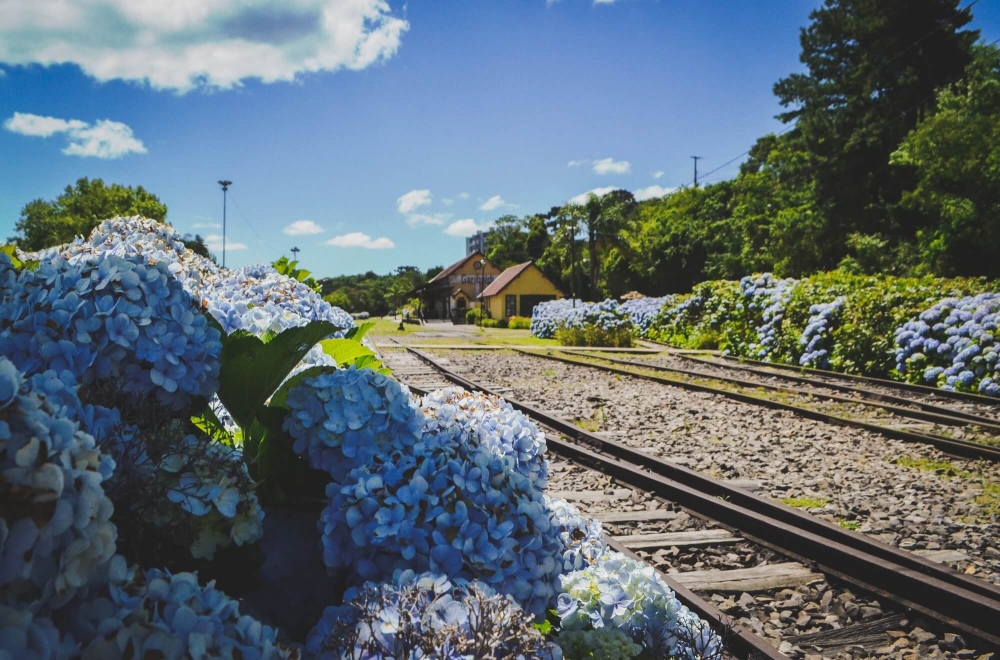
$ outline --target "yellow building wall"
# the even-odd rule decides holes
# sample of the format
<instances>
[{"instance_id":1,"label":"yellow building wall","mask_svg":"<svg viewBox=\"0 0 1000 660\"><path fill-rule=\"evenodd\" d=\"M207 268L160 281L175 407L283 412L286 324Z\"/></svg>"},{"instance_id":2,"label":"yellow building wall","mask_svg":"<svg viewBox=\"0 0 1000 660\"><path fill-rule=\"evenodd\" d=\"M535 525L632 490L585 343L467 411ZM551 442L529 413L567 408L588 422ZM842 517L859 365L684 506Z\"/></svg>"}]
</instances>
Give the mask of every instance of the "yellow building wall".
<instances>
[{"instance_id":1,"label":"yellow building wall","mask_svg":"<svg viewBox=\"0 0 1000 660\"><path fill-rule=\"evenodd\" d=\"M532 265L527 268L513 281L506 286L499 294L488 299L487 307L491 318L498 319L508 318L506 314L506 295L517 295L517 309L520 313L520 295L553 295L557 298L563 297L563 293L554 286L541 272L536 266Z\"/></svg>"}]
</instances>

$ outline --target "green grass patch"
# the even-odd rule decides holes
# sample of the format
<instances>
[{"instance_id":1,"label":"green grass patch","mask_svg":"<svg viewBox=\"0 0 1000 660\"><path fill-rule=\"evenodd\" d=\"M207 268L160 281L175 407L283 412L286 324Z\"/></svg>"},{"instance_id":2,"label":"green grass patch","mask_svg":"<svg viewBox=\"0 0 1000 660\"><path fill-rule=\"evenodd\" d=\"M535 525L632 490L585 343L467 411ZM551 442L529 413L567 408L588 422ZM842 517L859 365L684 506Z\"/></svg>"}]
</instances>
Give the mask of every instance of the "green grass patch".
<instances>
[{"instance_id":1,"label":"green grass patch","mask_svg":"<svg viewBox=\"0 0 1000 660\"><path fill-rule=\"evenodd\" d=\"M808 509L813 508L818 508L824 506L827 502L827 500L822 498L804 497L797 497L795 498L784 498L780 500L783 503L794 508Z\"/></svg>"},{"instance_id":2,"label":"green grass patch","mask_svg":"<svg viewBox=\"0 0 1000 660\"><path fill-rule=\"evenodd\" d=\"M948 476L964 478L968 478L972 476L968 471L961 470L948 461L944 460L938 460L922 457L918 458L910 457L901 457L895 460L896 464L901 466L924 471L929 471Z\"/></svg>"},{"instance_id":3,"label":"green grass patch","mask_svg":"<svg viewBox=\"0 0 1000 660\"><path fill-rule=\"evenodd\" d=\"M554 377L558 374L557 373L554 369L545 369L540 372L540 376L547 377Z\"/></svg>"},{"instance_id":4,"label":"green grass patch","mask_svg":"<svg viewBox=\"0 0 1000 660\"><path fill-rule=\"evenodd\" d=\"M986 518L995 518L1000 517L1000 484L984 480L982 483L983 493L975 498L975 503L981 507L982 513Z\"/></svg>"},{"instance_id":5,"label":"green grass patch","mask_svg":"<svg viewBox=\"0 0 1000 660\"><path fill-rule=\"evenodd\" d=\"M857 531L861 525L859 521L851 521L840 519L838 522L839 526L845 529L853 531Z\"/></svg>"}]
</instances>

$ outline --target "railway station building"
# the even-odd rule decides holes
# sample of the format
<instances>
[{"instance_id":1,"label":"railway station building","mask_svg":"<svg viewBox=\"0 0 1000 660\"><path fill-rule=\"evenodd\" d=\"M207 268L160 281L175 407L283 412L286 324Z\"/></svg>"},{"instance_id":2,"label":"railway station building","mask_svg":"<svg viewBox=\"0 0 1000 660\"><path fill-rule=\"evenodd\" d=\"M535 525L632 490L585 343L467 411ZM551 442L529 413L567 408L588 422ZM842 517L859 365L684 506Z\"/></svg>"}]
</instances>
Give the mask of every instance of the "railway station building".
<instances>
[{"instance_id":1,"label":"railway station building","mask_svg":"<svg viewBox=\"0 0 1000 660\"><path fill-rule=\"evenodd\" d=\"M563 293L549 279L530 261L506 269L486 287L479 297L489 317L497 320L508 319L512 316L531 317L534 308L538 303L564 297Z\"/></svg>"},{"instance_id":2,"label":"railway station building","mask_svg":"<svg viewBox=\"0 0 1000 660\"><path fill-rule=\"evenodd\" d=\"M475 251L446 268L425 284L410 292L409 297L418 297L420 302L419 313L421 318L427 320L450 320L457 323L464 323L466 313L469 309L480 306L479 295L501 274L501 270L488 260L482 252Z\"/></svg>"}]
</instances>

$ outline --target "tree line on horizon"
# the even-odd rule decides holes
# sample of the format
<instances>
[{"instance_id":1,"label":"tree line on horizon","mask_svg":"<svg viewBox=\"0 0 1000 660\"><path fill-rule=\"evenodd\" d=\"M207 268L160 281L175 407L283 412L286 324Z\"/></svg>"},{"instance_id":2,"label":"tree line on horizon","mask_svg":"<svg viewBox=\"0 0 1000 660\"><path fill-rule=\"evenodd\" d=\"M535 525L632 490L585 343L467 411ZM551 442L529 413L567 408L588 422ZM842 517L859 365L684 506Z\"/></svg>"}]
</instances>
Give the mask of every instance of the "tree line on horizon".
<instances>
[{"instance_id":1,"label":"tree line on horizon","mask_svg":"<svg viewBox=\"0 0 1000 660\"><path fill-rule=\"evenodd\" d=\"M523 218L505 216L496 221L487 238L487 256L501 268L531 259L567 293L594 300L635 290L651 295L688 291L698 282L769 271L786 278L833 270L870 274L1000 277L1000 53L995 44L977 43L979 31L963 28L973 19L970 9L960 9L956 0L826 0L801 31L801 59L808 71L780 79L772 88L785 110L778 118L790 124L784 131L758 138L734 179L677 190L664 197L638 202L625 189Z\"/></svg>"},{"instance_id":2,"label":"tree line on horizon","mask_svg":"<svg viewBox=\"0 0 1000 660\"><path fill-rule=\"evenodd\" d=\"M688 291L698 282L769 271L785 278L835 270L866 274L1000 277L1000 52L995 43L981 44L977 30L966 29L973 15L956 0L826 0L800 34L801 54L807 72L788 75L772 88L785 110L779 117L789 125L784 131L759 138L751 147L735 178L674 191L664 197L639 202L625 189L522 217L506 215L494 221L487 238L487 257L502 269L531 259L567 294L594 300L638 290L649 295ZM142 215L166 222L167 206L147 190L82 178L53 201L35 200L23 207L11 241L30 251L61 244L88 233L102 220L117 215ZM389 274L366 273L319 280L326 299L350 312L386 313L405 303L404 296L441 270L402 266ZM197 253L212 257L203 239L196 235L183 238Z\"/></svg>"}]
</instances>

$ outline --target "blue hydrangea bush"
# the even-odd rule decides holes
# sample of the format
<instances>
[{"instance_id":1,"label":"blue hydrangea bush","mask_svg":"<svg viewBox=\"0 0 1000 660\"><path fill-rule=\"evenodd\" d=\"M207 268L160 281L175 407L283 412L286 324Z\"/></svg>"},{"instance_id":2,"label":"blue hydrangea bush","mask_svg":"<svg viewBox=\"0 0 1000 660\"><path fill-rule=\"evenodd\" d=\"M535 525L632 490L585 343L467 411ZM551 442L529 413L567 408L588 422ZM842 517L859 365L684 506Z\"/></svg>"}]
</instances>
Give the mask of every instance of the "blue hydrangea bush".
<instances>
[{"instance_id":1,"label":"blue hydrangea bush","mask_svg":"<svg viewBox=\"0 0 1000 660\"><path fill-rule=\"evenodd\" d=\"M629 657L636 654L636 646L649 651L651 657L673 657L693 660L721 657L722 640L708 625L680 603L672 591L657 575L651 566L616 552L608 552L586 568L563 575L560 579L560 591L556 608L562 630L560 637L567 636L570 646L577 647L584 641L614 648L624 655L604 657ZM624 634L633 645L628 645L621 635L585 633L613 628Z\"/></svg>"},{"instance_id":2,"label":"blue hydrangea bush","mask_svg":"<svg viewBox=\"0 0 1000 660\"><path fill-rule=\"evenodd\" d=\"M322 660L338 660L342 658L437 658L458 660L464 658L494 658L501 660L524 658L555 659L559 649L550 643L531 625L532 621L509 596L500 596L484 583L428 573L418 574L411 570L398 572L391 581L383 583L366 583L363 587L351 589L345 596L346 605L328 607L307 640L307 650Z\"/></svg>"},{"instance_id":3,"label":"blue hydrangea bush","mask_svg":"<svg viewBox=\"0 0 1000 660\"><path fill-rule=\"evenodd\" d=\"M590 325L605 331L622 329L630 326L629 318L620 310L617 301L610 299L594 303L590 303L572 299L560 299L539 303L533 310L531 325L531 335L541 338L553 338L559 328L583 329Z\"/></svg>"},{"instance_id":4,"label":"blue hydrangea bush","mask_svg":"<svg viewBox=\"0 0 1000 660\"><path fill-rule=\"evenodd\" d=\"M154 569L143 574L116 553L117 530L111 519L113 506L102 488L112 478L116 465L84 428L89 423L101 429L111 413L80 402L76 387L69 387L53 371L28 377L6 358L0 358L0 490L5 505L0 508L0 657L39 658L205 657L286 658L290 653L276 646L275 631L239 613L237 604L209 585L202 588L192 574L171 575Z\"/></svg>"},{"instance_id":5,"label":"blue hydrangea bush","mask_svg":"<svg viewBox=\"0 0 1000 660\"><path fill-rule=\"evenodd\" d=\"M799 339L799 344L802 348L803 352L799 359L799 364L806 367L822 369L829 369L832 346L832 328L839 321L839 317L847 300L845 296L839 296L830 302L812 305L809 309L810 315L808 322Z\"/></svg>"},{"instance_id":6,"label":"blue hydrangea bush","mask_svg":"<svg viewBox=\"0 0 1000 660\"><path fill-rule=\"evenodd\" d=\"M109 253L75 261L61 256L42 262L36 270L22 269L0 295L0 351L28 374L51 370L72 372L83 386L101 383L133 399L150 394L162 405L178 411L188 406L195 397L209 397L218 386L220 335L208 322L184 287L171 275L165 263L150 264L141 256L120 257ZM0 255L0 261L10 262L6 255Z\"/></svg>"},{"instance_id":7,"label":"blue hydrangea bush","mask_svg":"<svg viewBox=\"0 0 1000 660\"><path fill-rule=\"evenodd\" d=\"M662 311L666 307L673 307L678 297L674 295L660 297L648 297L630 300L624 302L618 305L619 311L627 317L634 331L639 337L649 338L655 327Z\"/></svg>"},{"instance_id":8,"label":"blue hydrangea bush","mask_svg":"<svg viewBox=\"0 0 1000 660\"><path fill-rule=\"evenodd\" d=\"M979 393L989 396L1000 396L1000 354L997 344L1000 304L1000 294L987 293L959 298L944 298L898 329L895 335L897 368L909 381L939 386L944 389Z\"/></svg>"},{"instance_id":9,"label":"blue hydrangea bush","mask_svg":"<svg viewBox=\"0 0 1000 660\"><path fill-rule=\"evenodd\" d=\"M192 573L157 569L159 541L170 540L196 560L210 561L222 547L252 544L263 536L263 511L237 437L195 422L209 404L225 430L234 424L218 397L223 333L247 331L266 341L284 331L318 321L331 322L340 336L355 325L348 315L324 302L309 288L265 265L228 271L190 252L170 227L141 218L115 218L69 245L21 257L39 260L37 268L25 267L0 254L0 542L0 657L33 658L202 657L291 658L274 629L240 612L236 602ZM345 604L327 609L307 643L325 657L464 657L488 650L497 657L559 658L558 633L565 634L567 647L599 646L632 658L636 649L679 648L700 624L672 606L642 605L646 632L631 618L581 624L568 614L547 640L530 626L563 602L570 576L611 569L601 527L566 502L548 498L544 436L535 424L500 398L451 388L416 397L402 384L372 369L341 368L322 349L312 349L293 372L310 369L288 386L263 418L270 443L287 442L291 458L328 483L317 536L327 569L354 576ZM659 313L653 300L630 312L607 300L569 313L569 323L621 328ZM643 602L668 603L669 589L617 569L621 584Z\"/></svg>"}]
</instances>

